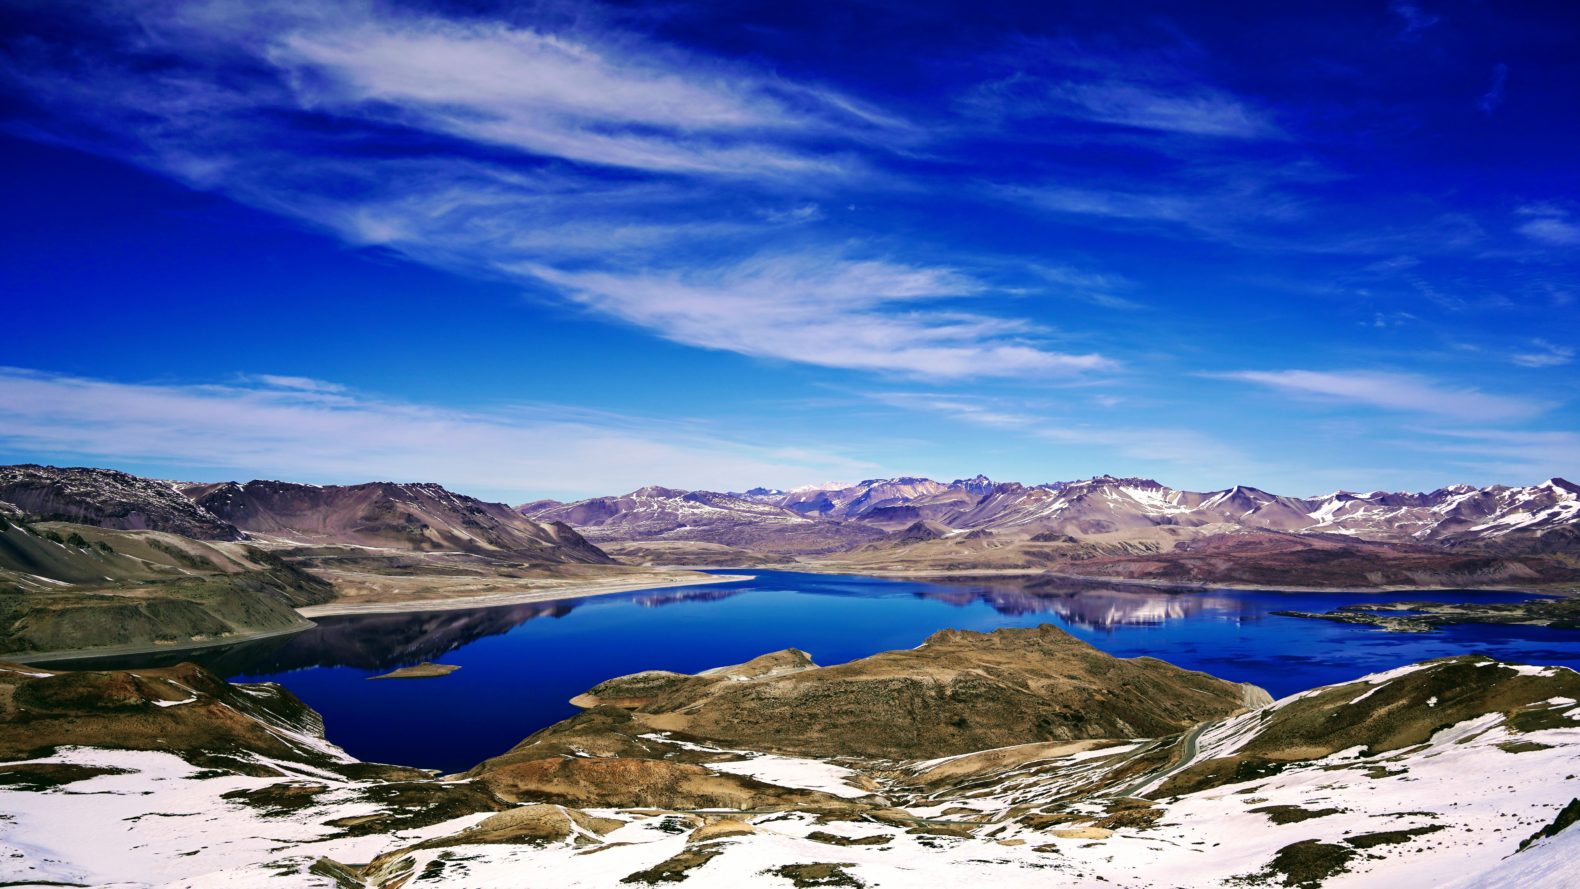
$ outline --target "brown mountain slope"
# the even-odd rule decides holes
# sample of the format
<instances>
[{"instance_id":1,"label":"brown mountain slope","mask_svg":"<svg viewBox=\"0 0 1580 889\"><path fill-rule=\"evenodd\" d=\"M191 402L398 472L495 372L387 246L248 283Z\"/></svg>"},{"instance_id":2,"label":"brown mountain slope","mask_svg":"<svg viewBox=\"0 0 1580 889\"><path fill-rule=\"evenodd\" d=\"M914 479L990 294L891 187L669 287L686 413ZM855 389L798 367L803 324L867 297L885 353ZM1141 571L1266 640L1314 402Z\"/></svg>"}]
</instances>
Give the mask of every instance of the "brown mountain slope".
<instances>
[{"instance_id":1,"label":"brown mountain slope","mask_svg":"<svg viewBox=\"0 0 1580 889\"><path fill-rule=\"evenodd\" d=\"M320 486L257 480L242 484L232 482L187 486L184 490L199 506L249 532L309 544L338 544L428 552L451 551L506 555L536 561L556 563L609 564L612 560L568 526L557 522L547 525L526 518L504 504L486 502L451 492L437 484L404 484L377 482L347 486Z\"/></svg>"},{"instance_id":2,"label":"brown mountain slope","mask_svg":"<svg viewBox=\"0 0 1580 889\"><path fill-rule=\"evenodd\" d=\"M113 470L88 468L64 468L26 464L0 467L0 501L12 503L32 517L42 521L63 521L113 529L163 531L197 539L236 540L243 536L235 526L213 515L181 494L172 483L142 478Z\"/></svg>"},{"instance_id":3,"label":"brown mountain slope","mask_svg":"<svg viewBox=\"0 0 1580 889\"><path fill-rule=\"evenodd\" d=\"M311 626L293 608L327 601L334 595L328 582L248 543L202 541L154 531L122 531L64 523L27 524L0 518L0 653L7 656L84 650L187 646Z\"/></svg>"}]
</instances>

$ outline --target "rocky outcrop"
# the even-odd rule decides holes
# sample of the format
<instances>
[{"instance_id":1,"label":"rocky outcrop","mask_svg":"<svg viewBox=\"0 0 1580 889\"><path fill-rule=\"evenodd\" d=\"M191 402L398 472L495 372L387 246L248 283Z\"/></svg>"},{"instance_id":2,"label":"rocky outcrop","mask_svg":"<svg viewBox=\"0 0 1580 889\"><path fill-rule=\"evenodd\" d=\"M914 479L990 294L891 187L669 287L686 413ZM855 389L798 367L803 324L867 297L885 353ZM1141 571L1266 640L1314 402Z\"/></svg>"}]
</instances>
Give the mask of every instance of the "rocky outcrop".
<instances>
[{"instance_id":1,"label":"rocky outcrop","mask_svg":"<svg viewBox=\"0 0 1580 889\"><path fill-rule=\"evenodd\" d=\"M89 468L63 468L27 464L0 467L0 501L11 503L38 521L62 521L114 529L163 531L195 539L214 540L238 540L243 536L236 526L218 517L183 496L173 483L142 478L113 470Z\"/></svg>"}]
</instances>

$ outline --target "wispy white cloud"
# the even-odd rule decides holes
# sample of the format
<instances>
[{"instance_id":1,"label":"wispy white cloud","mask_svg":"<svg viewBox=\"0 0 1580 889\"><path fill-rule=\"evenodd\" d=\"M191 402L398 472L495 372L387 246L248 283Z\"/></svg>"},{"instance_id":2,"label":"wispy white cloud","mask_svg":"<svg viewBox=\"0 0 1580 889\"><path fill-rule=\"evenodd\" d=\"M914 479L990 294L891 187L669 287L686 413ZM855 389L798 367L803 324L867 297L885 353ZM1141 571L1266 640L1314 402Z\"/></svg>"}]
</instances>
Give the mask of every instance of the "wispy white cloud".
<instances>
[{"instance_id":1,"label":"wispy white cloud","mask_svg":"<svg viewBox=\"0 0 1580 889\"><path fill-rule=\"evenodd\" d=\"M1403 37L1412 37L1432 27L1440 21L1440 17L1426 12L1419 3L1408 0L1396 0L1389 4L1389 10L1401 20Z\"/></svg>"},{"instance_id":2,"label":"wispy white cloud","mask_svg":"<svg viewBox=\"0 0 1580 889\"><path fill-rule=\"evenodd\" d=\"M1278 137L1281 133L1266 113L1252 108L1246 102L1221 91L1200 87L1185 93L1168 93L1134 83L1066 84L1053 90L1050 98L1064 98L1072 108L1086 112L1078 115L1094 121L1141 129L1194 135L1249 139Z\"/></svg>"},{"instance_id":3,"label":"wispy white cloud","mask_svg":"<svg viewBox=\"0 0 1580 889\"><path fill-rule=\"evenodd\" d=\"M155 4L123 11L140 35L127 41L153 58L183 57L194 68L151 78L137 56L87 67L66 47L21 78L51 103L112 131L110 142L87 140L92 146L326 229L356 245L381 247L458 273L530 283L534 292L690 345L826 367L952 379L1081 373L1112 368L1108 357L1049 350L1037 324L956 303L986 293L980 283L940 265L856 257L859 245L817 243L818 196L830 172L854 170L839 153L878 132L903 140L910 129L895 117L835 91L618 33L567 34L356 4L330 9L294 2ZM375 139L390 124L430 134L419 152L346 152L340 129ZM522 164L500 156L500 146L567 163ZM293 114L332 118L332 127L283 125ZM801 226L806 238L763 248L786 226ZM616 175L589 165L624 168Z\"/></svg>"},{"instance_id":4,"label":"wispy white cloud","mask_svg":"<svg viewBox=\"0 0 1580 889\"><path fill-rule=\"evenodd\" d=\"M1144 309L1144 304L1118 294L1136 289L1138 285L1123 276L1090 271L1064 266L1033 265L1028 269L1056 294L1084 301L1107 308L1129 310Z\"/></svg>"},{"instance_id":5,"label":"wispy white cloud","mask_svg":"<svg viewBox=\"0 0 1580 889\"><path fill-rule=\"evenodd\" d=\"M524 28L393 16L317 32L285 34L266 48L267 59L288 70L305 106L387 117L415 126L575 161L652 171L719 174L838 173L847 165L841 159L787 143L811 134L838 136L843 130L874 125L871 117L851 114L852 104L821 90L779 88L773 80L740 73L665 47L625 47L616 55L584 41Z\"/></svg>"},{"instance_id":6,"label":"wispy white cloud","mask_svg":"<svg viewBox=\"0 0 1580 889\"><path fill-rule=\"evenodd\" d=\"M1285 134L1268 110L1248 99L1218 87L1166 54L1126 58L1113 57L1066 41L1035 42L1007 61L1014 70L1005 76L977 84L962 95L961 106L977 114L1006 119L1059 118L1160 134L1244 140L1285 138Z\"/></svg>"},{"instance_id":7,"label":"wispy white cloud","mask_svg":"<svg viewBox=\"0 0 1580 889\"><path fill-rule=\"evenodd\" d=\"M1384 329L1401 327L1418 320L1417 316L1407 312L1375 312L1369 325L1375 329Z\"/></svg>"},{"instance_id":8,"label":"wispy white cloud","mask_svg":"<svg viewBox=\"0 0 1580 889\"><path fill-rule=\"evenodd\" d=\"M766 210L760 213L761 217L768 222L776 224L801 224L819 221L825 217L822 207L815 203L807 203L787 208Z\"/></svg>"},{"instance_id":9,"label":"wispy white cloud","mask_svg":"<svg viewBox=\"0 0 1580 889\"><path fill-rule=\"evenodd\" d=\"M1170 186L1140 188L1122 182L1070 184L1062 181L1000 185L992 190L998 197L1055 215L1081 219L1123 229L1141 228L1257 249L1350 252L1352 246L1362 253L1390 248L1382 244L1360 243L1353 245L1299 235L1290 223L1309 222L1307 202L1286 192L1278 180L1288 174L1253 171L1199 171L1183 175Z\"/></svg>"},{"instance_id":10,"label":"wispy white cloud","mask_svg":"<svg viewBox=\"0 0 1580 889\"><path fill-rule=\"evenodd\" d=\"M272 477L350 484L368 480L437 481L463 491L522 500L548 495L585 495L631 489L655 482L721 490L739 487L743 481L790 486L832 477L870 473L875 467L863 461L794 444L733 441L716 429L582 411L559 405L539 404L470 411L365 396L328 382L259 376L254 383L211 385L134 384L0 367L0 449L12 455L164 466L191 472L204 479Z\"/></svg>"},{"instance_id":11,"label":"wispy white cloud","mask_svg":"<svg viewBox=\"0 0 1580 889\"><path fill-rule=\"evenodd\" d=\"M1575 475L1575 454L1580 453L1580 434L1570 431L1538 430L1508 430L1482 427L1470 428L1429 428L1408 430L1416 435L1401 444L1414 450L1448 456L1500 483L1524 481L1528 483L1562 475L1574 480Z\"/></svg>"},{"instance_id":12,"label":"wispy white cloud","mask_svg":"<svg viewBox=\"0 0 1580 889\"><path fill-rule=\"evenodd\" d=\"M1346 371L1283 370L1279 371L1244 371L1206 375L1215 378L1251 383L1288 393L1394 411L1442 416L1465 420L1491 422L1532 417L1548 409L1550 405L1519 397L1488 394L1475 389L1449 386L1416 374L1356 370Z\"/></svg>"},{"instance_id":13,"label":"wispy white cloud","mask_svg":"<svg viewBox=\"0 0 1580 889\"><path fill-rule=\"evenodd\" d=\"M268 374L253 374L242 377L243 381L283 390L294 390L306 393L340 393L346 391L346 386L328 381L299 376Z\"/></svg>"},{"instance_id":14,"label":"wispy white cloud","mask_svg":"<svg viewBox=\"0 0 1580 889\"><path fill-rule=\"evenodd\" d=\"M1058 213L1137 221L1156 221L1194 225L1195 221L1208 215L1207 201L1193 194L1098 189L1082 186L1052 184L1044 186L1015 185L1000 187L999 192L1006 197L1023 201L1039 208Z\"/></svg>"},{"instance_id":15,"label":"wispy white cloud","mask_svg":"<svg viewBox=\"0 0 1580 889\"><path fill-rule=\"evenodd\" d=\"M1533 240L1546 245L1567 247L1580 246L1580 223L1574 222L1568 209L1551 203L1534 203L1520 207L1515 213L1526 220L1517 227L1520 233Z\"/></svg>"},{"instance_id":16,"label":"wispy white cloud","mask_svg":"<svg viewBox=\"0 0 1580 889\"><path fill-rule=\"evenodd\" d=\"M1024 402L977 395L967 397L935 392L880 391L865 393L868 398L893 407L938 415L958 421L1018 434L1032 441L1086 448L1101 448L1109 465L1103 471L1130 472L1121 465L1111 465L1115 457L1125 460L1167 464L1176 471L1187 469L1197 477L1243 478L1259 465L1239 447L1201 431L1184 426L1114 423L1096 423L1084 418L1063 416Z\"/></svg>"},{"instance_id":17,"label":"wispy white cloud","mask_svg":"<svg viewBox=\"0 0 1580 889\"><path fill-rule=\"evenodd\" d=\"M1574 360L1576 353L1575 348L1554 344L1543 339L1535 339L1530 342L1531 351L1517 352L1509 357L1512 362L1523 367L1542 368L1566 365Z\"/></svg>"},{"instance_id":18,"label":"wispy white cloud","mask_svg":"<svg viewBox=\"0 0 1580 889\"><path fill-rule=\"evenodd\" d=\"M848 258L838 255L764 254L725 268L663 272L572 271L539 265L514 266L509 270L534 276L563 289L592 310L628 321L680 343L810 364L943 379L1077 374L1114 369L1117 363L1099 354L1065 354L1038 345L1039 328L1026 322L934 306L937 302L982 294L984 285L954 269Z\"/></svg>"}]
</instances>

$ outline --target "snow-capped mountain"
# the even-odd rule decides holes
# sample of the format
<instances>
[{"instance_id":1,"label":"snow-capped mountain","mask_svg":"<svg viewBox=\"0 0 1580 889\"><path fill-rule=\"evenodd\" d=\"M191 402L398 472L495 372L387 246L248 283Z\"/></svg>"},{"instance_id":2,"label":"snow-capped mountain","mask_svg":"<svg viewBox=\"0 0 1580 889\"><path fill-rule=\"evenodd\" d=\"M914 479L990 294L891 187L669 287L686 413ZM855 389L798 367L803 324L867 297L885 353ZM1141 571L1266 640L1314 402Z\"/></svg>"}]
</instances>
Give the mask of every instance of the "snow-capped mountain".
<instances>
[{"instance_id":1,"label":"snow-capped mountain","mask_svg":"<svg viewBox=\"0 0 1580 889\"><path fill-rule=\"evenodd\" d=\"M758 499L764 495L741 495L648 486L621 496L599 497L570 503L540 502L519 507L524 514L537 521L560 521L575 527L592 540L651 540L698 541L772 552L822 552L835 550L883 536L882 530L867 525L808 517L769 500L783 500L797 494L781 492L770 498Z\"/></svg>"},{"instance_id":2,"label":"snow-capped mountain","mask_svg":"<svg viewBox=\"0 0 1580 889\"><path fill-rule=\"evenodd\" d=\"M1358 494L1339 492L1316 500L1310 516L1318 521L1309 530L1330 530L1366 537L1407 537L1422 540L1458 541L1495 538L1514 533L1533 535L1576 524L1580 519L1580 486L1556 477L1537 485L1522 487L1493 486L1479 489L1461 485L1448 487L1426 494L1396 494L1377 492Z\"/></svg>"},{"instance_id":3,"label":"snow-capped mountain","mask_svg":"<svg viewBox=\"0 0 1580 889\"><path fill-rule=\"evenodd\" d=\"M599 539L671 539L716 540L713 529L729 526L732 539L765 538L782 529L806 536L809 523L839 523L838 540L861 540L852 525L900 533L919 522L959 532L986 531L1009 537L1107 538L1143 535L1157 528L1200 529L1200 533L1259 531L1341 535L1371 541L1458 545L1499 542L1552 550L1572 548L1580 539L1580 486L1558 478L1532 486L1449 487L1427 493L1339 492L1317 497L1292 497L1241 485L1218 491L1196 492L1172 488L1149 479L1102 476L1084 480L1032 485L1000 483L981 476L946 483L924 478L869 479L846 487L819 486L791 491L757 488L736 495L648 488L620 497L596 498L572 504L531 504L521 508L528 516L561 519Z\"/></svg>"}]
</instances>

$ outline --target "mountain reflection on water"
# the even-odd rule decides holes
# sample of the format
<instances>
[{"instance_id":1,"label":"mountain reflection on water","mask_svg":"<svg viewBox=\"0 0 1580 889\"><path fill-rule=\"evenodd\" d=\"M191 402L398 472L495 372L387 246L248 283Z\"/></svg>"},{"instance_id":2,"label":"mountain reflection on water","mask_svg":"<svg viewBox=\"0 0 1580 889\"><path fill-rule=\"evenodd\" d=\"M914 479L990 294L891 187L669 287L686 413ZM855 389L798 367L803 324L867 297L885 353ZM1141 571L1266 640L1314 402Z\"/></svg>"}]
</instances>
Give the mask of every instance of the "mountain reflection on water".
<instances>
[{"instance_id":1,"label":"mountain reflection on water","mask_svg":"<svg viewBox=\"0 0 1580 889\"><path fill-rule=\"evenodd\" d=\"M327 616L315 618L316 627L295 634L202 649L95 659L79 659L66 666L104 668L163 666L192 661L225 676L284 673L315 667L349 667L367 670L382 670L436 660L485 637L500 636L529 621L540 618L563 618L591 599L583 598L443 611ZM703 588L667 589L622 595L632 606L654 608L687 603L714 602L742 594L748 590Z\"/></svg>"},{"instance_id":2,"label":"mountain reflection on water","mask_svg":"<svg viewBox=\"0 0 1580 889\"><path fill-rule=\"evenodd\" d=\"M499 636L538 618L563 618L585 604L617 599L641 609L719 602L754 591L736 584L693 588L671 588L599 597L561 600L464 610L317 617L317 627L295 634L198 650L73 661L79 667L163 666L190 660L225 676L277 674L317 667L348 667L378 671L439 659L484 637ZM1072 584L1053 586L1047 581L1027 579L996 580L989 584L926 584L912 594L917 598L961 607L984 604L1003 616L1053 615L1072 627L1093 630L1112 630L1122 626L1156 626L1209 611L1253 621L1263 610L1243 601L1204 593L1179 593L1132 587ZM811 590L814 594L845 595L845 591Z\"/></svg>"},{"instance_id":3,"label":"mountain reflection on water","mask_svg":"<svg viewBox=\"0 0 1580 889\"><path fill-rule=\"evenodd\" d=\"M1066 625L1089 630L1112 630L1124 626L1157 626L1210 612L1229 619L1256 620L1263 610L1243 601L1201 593L1175 593L1114 588L1055 591L1029 589L1024 586L975 586L953 591L929 591L917 593L920 597L964 607L980 601L1000 614L1014 616L1049 614L1059 617Z\"/></svg>"}]
</instances>

